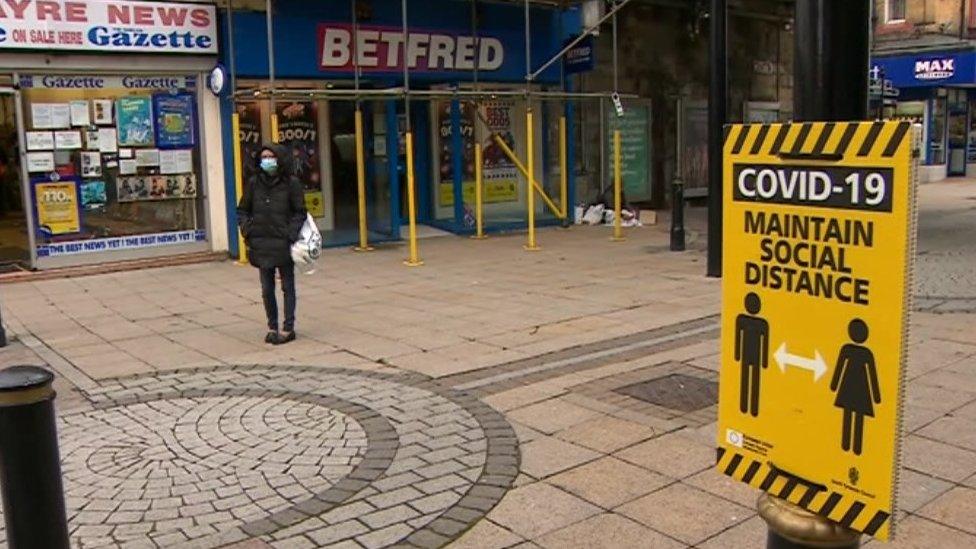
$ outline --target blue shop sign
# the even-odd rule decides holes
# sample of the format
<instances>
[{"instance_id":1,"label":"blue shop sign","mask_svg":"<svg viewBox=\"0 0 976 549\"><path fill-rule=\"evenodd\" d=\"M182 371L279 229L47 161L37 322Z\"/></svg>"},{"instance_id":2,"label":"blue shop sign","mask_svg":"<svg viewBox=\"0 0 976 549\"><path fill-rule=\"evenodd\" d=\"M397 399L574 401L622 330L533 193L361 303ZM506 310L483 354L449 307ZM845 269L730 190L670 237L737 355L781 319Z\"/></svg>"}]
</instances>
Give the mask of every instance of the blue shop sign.
<instances>
[{"instance_id":1,"label":"blue shop sign","mask_svg":"<svg viewBox=\"0 0 976 549\"><path fill-rule=\"evenodd\" d=\"M949 85L966 85L976 83L976 52L967 51L963 52L940 52L888 57L877 57L872 60L872 73L880 72L898 88L919 87L937 87Z\"/></svg>"},{"instance_id":2,"label":"blue shop sign","mask_svg":"<svg viewBox=\"0 0 976 549\"><path fill-rule=\"evenodd\" d=\"M592 71L595 67L595 50L593 36L589 34L565 54L564 63L565 73L572 74Z\"/></svg>"}]
</instances>

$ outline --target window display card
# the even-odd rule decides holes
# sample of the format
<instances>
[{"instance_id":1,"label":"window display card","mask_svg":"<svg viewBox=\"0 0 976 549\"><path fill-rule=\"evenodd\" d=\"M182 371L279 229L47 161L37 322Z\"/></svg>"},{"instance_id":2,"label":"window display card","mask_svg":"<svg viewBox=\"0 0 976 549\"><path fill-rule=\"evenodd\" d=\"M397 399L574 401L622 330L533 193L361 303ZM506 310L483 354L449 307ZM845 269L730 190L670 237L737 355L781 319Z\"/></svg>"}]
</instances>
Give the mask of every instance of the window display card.
<instances>
[{"instance_id":1,"label":"window display card","mask_svg":"<svg viewBox=\"0 0 976 549\"><path fill-rule=\"evenodd\" d=\"M27 170L32 173L41 172L53 172L55 168L54 152L31 152L27 154Z\"/></svg>"},{"instance_id":2,"label":"window display card","mask_svg":"<svg viewBox=\"0 0 976 549\"><path fill-rule=\"evenodd\" d=\"M119 164L119 175L134 175L137 171L137 160L133 159L120 159Z\"/></svg>"},{"instance_id":3,"label":"window display card","mask_svg":"<svg viewBox=\"0 0 976 549\"><path fill-rule=\"evenodd\" d=\"M147 96L130 96L117 99L117 125L120 143L127 146L154 146L154 126L151 97Z\"/></svg>"},{"instance_id":4,"label":"window display card","mask_svg":"<svg viewBox=\"0 0 976 549\"><path fill-rule=\"evenodd\" d=\"M130 159L134 157L133 149L129 148L121 148L118 150L119 158L124 159Z\"/></svg>"},{"instance_id":5,"label":"window display card","mask_svg":"<svg viewBox=\"0 0 976 549\"><path fill-rule=\"evenodd\" d=\"M32 121L34 129L60 129L70 127L70 105L58 103L31 103L31 109Z\"/></svg>"},{"instance_id":6,"label":"window display card","mask_svg":"<svg viewBox=\"0 0 976 549\"><path fill-rule=\"evenodd\" d=\"M105 169L111 169L118 168L119 164L119 159L118 154L114 153L106 153L102 155L102 162Z\"/></svg>"},{"instance_id":7,"label":"window display card","mask_svg":"<svg viewBox=\"0 0 976 549\"><path fill-rule=\"evenodd\" d=\"M56 149L69 150L82 149L82 143L81 132L77 131L54 131L55 145Z\"/></svg>"},{"instance_id":8,"label":"window display card","mask_svg":"<svg viewBox=\"0 0 976 549\"><path fill-rule=\"evenodd\" d=\"M160 153L159 149L137 149L135 152L135 158L138 166L143 167L158 166L160 162Z\"/></svg>"},{"instance_id":9,"label":"window display card","mask_svg":"<svg viewBox=\"0 0 976 549\"><path fill-rule=\"evenodd\" d=\"M87 211L96 210L104 207L107 202L106 186L105 181L101 180L84 181L81 185L82 206Z\"/></svg>"},{"instance_id":10,"label":"window display card","mask_svg":"<svg viewBox=\"0 0 976 549\"><path fill-rule=\"evenodd\" d=\"M88 100L75 100L70 102L70 117L72 126L87 126L91 124L89 105Z\"/></svg>"},{"instance_id":11,"label":"window display card","mask_svg":"<svg viewBox=\"0 0 976 549\"><path fill-rule=\"evenodd\" d=\"M93 101L94 111L94 121L96 125L109 125L113 124L113 104L112 100L104 99L97 99Z\"/></svg>"},{"instance_id":12,"label":"window display card","mask_svg":"<svg viewBox=\"0 0 976 549\"><path fill-rule=\"evenodd\" d=\"M27 151L40 150L50 150L54 148L54 137L53 132L49 131L26 131Z\"/></svg>"},{"instance_id":13,"label":"window display card","mask_svg":"<svg viewBox=\"0 0 976 549\"><path fill-rule=\"evenodd\" d=\"M192 172L192 150L179 149L177 150L164 150L160 151L159 158L160 173L165 174L184 174Z\"/></svg>"},{"instance_id":14,"label":"window display card","mask_svg":"<svg viewBox=\"0 0 976 549\"><path fill-rule=\"evenodd\" d=\"M81 176L87 178L101 177L102 173L101 154L97 152L82 152L80 156L81 158Z\"/></svg>"},{"instance_id":15,"label":"window display card","mask_svg":"<svg viewBox=\"0 0 976 549\"><path fill-rule=\"evenodd\" d=\"M88 150L96 150L96 151L100 149L99 142L99 133L97 129L93 130L85 130L85 148Z\"/></svg>"},{"instance_id":16,"label":"window display card","mask_svg":"<svg viewBox=\"0 0 976 549\"><path fill-rule=\"evenodd\" d=\"M99 150L104 153L111 153L118 152L117 130L114 128L98 128L98 140Z\"/></svg>"}]
</instances>

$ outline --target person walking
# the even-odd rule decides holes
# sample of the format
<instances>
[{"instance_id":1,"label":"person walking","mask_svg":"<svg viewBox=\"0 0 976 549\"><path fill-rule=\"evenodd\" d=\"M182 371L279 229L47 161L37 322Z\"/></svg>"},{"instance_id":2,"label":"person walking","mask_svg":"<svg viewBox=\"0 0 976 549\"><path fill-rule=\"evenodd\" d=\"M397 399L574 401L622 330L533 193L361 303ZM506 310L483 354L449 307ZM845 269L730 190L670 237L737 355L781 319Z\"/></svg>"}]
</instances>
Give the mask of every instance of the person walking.
<instances>
[{"instance_id":1,"label":"person walking","mask_svg":"<svg viewBox=\"0 0 976 549\"><path fill-rule=\"evenodd\" d=\"M295 341L295 312L297 299L295 285L295 267L291 254L291 247L298 239L307 214L304 199L303 187L290 168L290 156L285 148L278 145L264 145L257 156L258 169L246 182L237 210L239 228L244 238L250 263L259 270L264 304L269 330L265 338L265 343L277 345ZM278 312L275 283L276 273L280 276L284 302L284 322L279 333Z\"/></svg>"}]
</instances>

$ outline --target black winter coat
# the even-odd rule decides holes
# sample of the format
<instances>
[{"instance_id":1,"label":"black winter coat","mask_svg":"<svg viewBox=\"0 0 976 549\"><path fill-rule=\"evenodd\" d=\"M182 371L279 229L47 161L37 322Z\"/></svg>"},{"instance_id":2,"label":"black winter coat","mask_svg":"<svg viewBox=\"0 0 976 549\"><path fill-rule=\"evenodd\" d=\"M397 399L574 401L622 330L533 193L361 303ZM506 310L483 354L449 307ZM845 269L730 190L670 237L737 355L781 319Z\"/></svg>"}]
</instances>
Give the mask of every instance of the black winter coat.
<instances>
[{"instance_id":1,"label":"black winter coat","mask_svg":"<svg viewBox=\"0 0 976 549\"><path fill-rule=\"evenodd\" d=\"M288 152L281 147L265 147L275 152L279 162L279 171L272 177L260 169L246 181L237 210L238 223L247 247L249 262L254 266L260 268L285 267L292 265L290 250L292 244L299 239L301 229L306 219L307 212L304 201L304 191L301 182L293 176L287 166Z\"/></svg>"}]
</instances>

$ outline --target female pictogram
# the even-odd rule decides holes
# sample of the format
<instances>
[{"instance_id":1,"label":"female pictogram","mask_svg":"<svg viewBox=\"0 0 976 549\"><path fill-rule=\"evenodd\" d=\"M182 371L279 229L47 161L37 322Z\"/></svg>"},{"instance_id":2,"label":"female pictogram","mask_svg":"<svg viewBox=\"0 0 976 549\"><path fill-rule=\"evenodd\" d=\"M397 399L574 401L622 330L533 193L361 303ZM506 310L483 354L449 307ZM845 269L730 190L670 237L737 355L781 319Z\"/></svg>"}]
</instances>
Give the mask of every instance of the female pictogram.
<instances>
[{"instance_id":1,"label":"female pictogram","mask_svg":"<svg viewBox=\"0 0 976 549\"><path fill-rule=\"evenodd\" d=\"M853 343L845 344L840 351L830 385L831 391L837 392L834 406L844 409L841 445L844 451L852 451L856 455L862 454L864 416L874 417L874 404L882 404L874 355L869 348L862 345L868 338L869 331L866 323L860 319L854 319L849 323L848 330L849 336Z\"/></svg>"}]
</instances>

